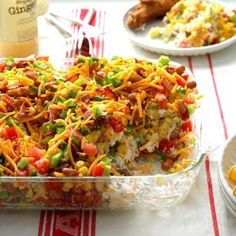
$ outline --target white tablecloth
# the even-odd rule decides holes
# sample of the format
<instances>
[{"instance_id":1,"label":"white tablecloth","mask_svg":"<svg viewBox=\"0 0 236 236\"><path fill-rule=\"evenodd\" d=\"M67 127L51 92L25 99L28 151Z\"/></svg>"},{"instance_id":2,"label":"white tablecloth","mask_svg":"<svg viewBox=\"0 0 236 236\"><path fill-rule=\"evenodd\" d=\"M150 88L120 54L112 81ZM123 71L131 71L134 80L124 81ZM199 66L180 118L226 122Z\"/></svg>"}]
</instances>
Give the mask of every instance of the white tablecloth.
<instances>
[{"instance_id":1,"label":"white tablecloth","mask_svg":"<svg viewBox=\"0 0 236 236\"><path fill-rule=\"evenodd\" d=\"M200 172L199 177L186 200L180 204L170 209L159 211L88 211L82 210L69 212L36 210L0 210L0 235L40 235L57 235L96 235L100 236L121 235L129 235L192 236L209 236L213 235L232 236L236 234L236 220L227 209L220 195L217 177L217 160L221 152L220 149L211 153L204 163ZM236 98L236 75L236 44L227 48L214 54L194 57L171 57L171 59L183 64L192 69L200 90L204 95L203 101L204 131L204 139L207 145L217 146L222 145L227 138L236 132L236 108L235 104ZM59 1L53 0L50 5L50 9L68 12L74 9L95 7L98 11L96 22L97 27L104 28L107 33L97 39L96 55L109 57L116 55L131 57L154 59L160 55L148 52L136 46L128 39L122 23L122 18L125 11L137 1L113 1ZM40 55L48 55L53 59L59 59L64 57L65 39L58 30L46 23L42 16L39 20ZM226 1L234 3L236 1Z\"/></svg>"}]
</instances>

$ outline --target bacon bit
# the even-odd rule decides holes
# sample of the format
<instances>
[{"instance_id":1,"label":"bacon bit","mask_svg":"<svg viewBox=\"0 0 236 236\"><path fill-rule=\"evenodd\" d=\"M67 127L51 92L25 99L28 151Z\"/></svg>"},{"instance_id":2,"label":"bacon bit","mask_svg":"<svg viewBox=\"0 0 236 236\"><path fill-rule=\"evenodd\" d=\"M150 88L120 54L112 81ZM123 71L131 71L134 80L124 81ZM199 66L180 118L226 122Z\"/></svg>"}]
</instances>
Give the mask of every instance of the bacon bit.
<instances>
[{"instance_id":1,"label":"bacon bit","mask_svg":"<svg viewBox=\"0 0 236 236\"><path fill-rule=\"evenodd\" d=\"M154 99L154 101L156 101L158 105L159 108L161 109L165 109L167 108L167 104L168 102L167 98L164 94L158 93L157 93Z\"/></svg>"},{"instance_id":2,"label":"bacon bit","mask_svg":"<svg viewBox=\"0 0 236 236\"><path fill-rule=\"evenodd\" d=\"M172 161L174 160L168 159L164 161L161 163L161 166L162 170L167 171L172 167L174 162Z\"/></svg>"},{"instance_id":3,"label":"bacon bit","mask_svg":"<svg viewBox=\"0 0 236 236\"><path fill-rule=\"evenodd\" d=\"M162 77L160 81L163 86L170 92L172 90L173 86L173 84L169 81L168 80L166 77Z\"/></svg>"},{"instance_id":4,"label":"bacon bit","mask_svg":"<svg viewBox=\"0 0 236 236\"><path fill-rule=\"evenodd\" d=\"M175 71L178 75L182 75L183 74L185 70L185 66L182 65L178 67L175 69Z\"/></svg>"},{"instance_id":5,"label":"bacon bit","mask_svg":"<svg viewBox=\"0 0 236 236\"><path fill-rule=\"evenodd\" d=\"M15 64L17 68L24 68L28 65L28 61L24 60L20 60L15 63Z\"/></svg>"},{"instance_id":6,"label":"bacon bit","mask_svg":"<svg viewBox=\"0 0 236 236\"><path fill-rule=\"evenodd\" d=\"M38 73L34 71L28 69L24 71L25 75L30 78L34 80L35 81L38 77Z\"/></svg>"},{"instance_id":7,"label":"bacon bit","mask_svg":"<svg viewBox=\"0 0 236 236\"><path fill-rule=\"evenodd\" d=\"M87 94L82 94L81 97L82 101L86 103L89 103L90 101L90 96Z\"/></svg>"},{"instance_id":8,"label":"bacon bit","mask_svg":"<svg viewBox=\"0 0 236 236\"><path fill-rule=\"evenodd\" d=\"M176 68L171 66L170 66L166 68L166 70L168 73L173 74L174 73Z\"/></svg>"}]
</instances>

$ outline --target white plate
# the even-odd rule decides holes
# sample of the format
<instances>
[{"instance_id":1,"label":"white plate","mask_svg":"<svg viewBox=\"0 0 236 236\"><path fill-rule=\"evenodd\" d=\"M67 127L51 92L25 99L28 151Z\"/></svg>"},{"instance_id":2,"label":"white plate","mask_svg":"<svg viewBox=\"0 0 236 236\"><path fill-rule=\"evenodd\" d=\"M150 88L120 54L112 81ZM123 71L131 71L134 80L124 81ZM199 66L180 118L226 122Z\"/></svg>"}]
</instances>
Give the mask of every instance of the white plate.
<instances>
[{"instance_id":1,"label":"white plate","mask_svg":"<svg viewBox=\"0 0 236 236\"><path fill-rule=\"evenodd\" d=\"M232 37L225 41L214 45L207 46L195 48L179 48L175 46L173 42L170 42L166 43L160 39L151 39L148 34L149 30L153 27L160 26L161 24L161 20L156 20L146 25L144 29L137 31L130 30L126 23L128 14L128 12L134 8L135 7L131 7L125 14L123 18L123 24L126 31L130 40L135 44L149 51L157 53L162 54L177 56L194 56L206 54L215 52L223 49L227 47L236 42L236 36Z\"/></svg>"}]
</instances>

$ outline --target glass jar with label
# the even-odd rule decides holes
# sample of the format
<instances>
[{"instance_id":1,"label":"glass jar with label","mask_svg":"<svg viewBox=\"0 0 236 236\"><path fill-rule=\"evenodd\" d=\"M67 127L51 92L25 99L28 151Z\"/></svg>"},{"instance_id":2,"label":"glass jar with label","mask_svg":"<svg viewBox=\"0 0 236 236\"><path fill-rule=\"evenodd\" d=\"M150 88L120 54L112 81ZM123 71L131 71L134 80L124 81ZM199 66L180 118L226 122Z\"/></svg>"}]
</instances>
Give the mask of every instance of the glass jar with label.
<instances>
[{"instance_id":1,"label":"glass jar with label","mask_svg":"<svg viewBox=\"0 0 236 236\"><path fill-rule=\"evenodd\" d=\"M37 17L37 0L0 0L0 57L25 57L37 54L38 48L38 40Z\"/></svg>"}]
</instances>

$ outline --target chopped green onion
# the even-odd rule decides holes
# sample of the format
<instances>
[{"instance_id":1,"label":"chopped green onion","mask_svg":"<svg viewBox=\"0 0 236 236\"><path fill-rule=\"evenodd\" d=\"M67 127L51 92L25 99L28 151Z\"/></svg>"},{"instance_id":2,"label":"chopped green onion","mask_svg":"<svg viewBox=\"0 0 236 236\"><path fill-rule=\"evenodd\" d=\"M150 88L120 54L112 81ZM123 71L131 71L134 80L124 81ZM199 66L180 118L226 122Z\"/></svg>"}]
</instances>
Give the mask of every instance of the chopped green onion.
<instances>
[{"instance_id":1,"label":"chopped green onion","mask_svg":"<svg viewBox=\"0 0 236 236\"><path fill-rule=\"evenodd\" d=\"M150 108L153 109L157 109L158 107L157 103L153 102L150 104Z\"/></svg>"}]
</instances>

